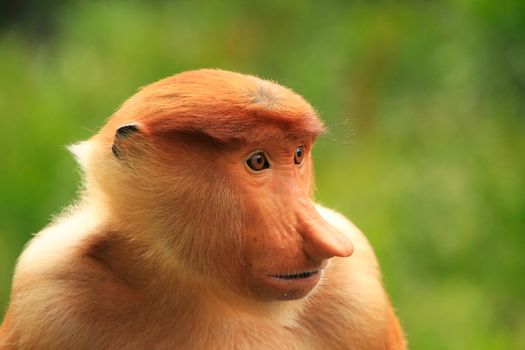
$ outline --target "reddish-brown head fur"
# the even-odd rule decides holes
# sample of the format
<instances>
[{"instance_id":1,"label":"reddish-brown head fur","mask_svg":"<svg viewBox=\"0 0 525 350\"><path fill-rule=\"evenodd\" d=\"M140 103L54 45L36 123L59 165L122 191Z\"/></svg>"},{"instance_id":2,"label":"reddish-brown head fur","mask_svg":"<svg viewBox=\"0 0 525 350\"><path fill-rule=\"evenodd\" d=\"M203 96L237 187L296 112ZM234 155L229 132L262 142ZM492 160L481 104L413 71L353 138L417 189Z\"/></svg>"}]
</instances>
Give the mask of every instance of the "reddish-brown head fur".
<instances>
[{"instance_id":1,"label":"reddish-brown head fur","mask_svg":"<svg viewBox=\"0 0 525 350\"><path fill-rule=\"evenodd\" d=\"M223 142L235 140L245 141L272 136L273 132L256 126L270 125L287 130L287 135L317 135L323 131L324 127L317 117L314 109L300 96L280 85L251 76L218 70L205 69L178 74L145 87L123 104L101 132L112 137L117 127L130 122L141 122L147 129L149 133L156 134L172 133L178 131L203 133Z\"/></svg>"}]
</instances>

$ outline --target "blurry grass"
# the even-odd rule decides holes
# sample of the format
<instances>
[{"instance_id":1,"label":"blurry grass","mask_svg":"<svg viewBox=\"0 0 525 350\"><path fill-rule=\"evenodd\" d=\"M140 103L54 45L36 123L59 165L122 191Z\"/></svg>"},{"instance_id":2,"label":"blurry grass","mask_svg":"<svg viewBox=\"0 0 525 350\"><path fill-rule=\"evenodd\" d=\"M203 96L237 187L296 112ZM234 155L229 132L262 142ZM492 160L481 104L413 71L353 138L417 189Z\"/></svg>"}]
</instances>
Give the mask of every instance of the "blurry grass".
<instances>
[{"instance_id":1,"label":"blurry grass","mask_svg":"<svg viewBox=\"0 0 525 350\"><path fill-rule=\"evenodd\" d=\"M319 110L332 132L319 141L315 154L319 201L343 211L368 235L380 260L388 290L399 313L413 349L525 349L525 176L525 43L525 7L520 1L497 4L487 1L379 3L353 2L351 6L335 2L323 7L311 2L255 2L248 6L242 1L221 2L213 5L198 2L102 3L81 1L49 12L51 28L43 34L19 25L4 27L0 33L0 118L2 126L0 161L0 311L7 303L14 262L26 241L74 198L79 179L73 159L63 146L91 136L119 104L140 86L180 71L203 67L220 67L272 78L304 95Z\"/></svg>"}]
</instances>

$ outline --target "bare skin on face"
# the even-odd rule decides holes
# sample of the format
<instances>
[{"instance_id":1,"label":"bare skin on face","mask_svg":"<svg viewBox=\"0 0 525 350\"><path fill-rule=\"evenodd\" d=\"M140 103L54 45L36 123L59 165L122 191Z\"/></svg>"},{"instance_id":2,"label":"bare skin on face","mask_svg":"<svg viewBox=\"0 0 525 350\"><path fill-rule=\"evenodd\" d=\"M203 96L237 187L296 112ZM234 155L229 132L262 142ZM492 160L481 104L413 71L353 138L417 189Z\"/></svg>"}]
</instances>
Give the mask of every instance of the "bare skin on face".
<instances>
[{"instance_id":1,"label":"bare skin on face","mask_svg":"<svg viewBox=\"0 0 525 350\"><path fill-rule=\"evenodd\" d=\"M287 140L284 132L275 131L281 141L267 140L257 143L246 145L235 157L245 162L244 167L239 166L235 161L231 162L235 169L228 169L229 173L234 174L236 183L246 184L242 192L247 210L247 226L246 233L252 238L247 240L244 248L246 263L242 275L248 276L246 282L254 294L262 298L288 300L304 297L317 285L330 258L335 257L349 257L353 251L353 245L350 239L323 219L317 211L311 197L311 187L312 170L310 152L313 142L312 138ZM239 157L245 150L249 152L243 157Z\"/></svg>"},{"instance_id":2,"label":"bare skin on face","mask_svg":"<svg viewBox=\"0 0 525 350\"><path fill-rule=\"evenodd\" d=\"M79 201L35 237L22 254L15 272L10 306L0 330L0 349L69 348L145 349L405 349L404 337L383 288L375 256L365 237L342 215L316 204L313 199L314 186L311 150L317 136L325 130L313 108L297 94L277 84L247 75L217 70L199 70L176 75L147 86L129 99L91 139L71 147L84 172L83 192Z\"/></svg>"}]
</instances>

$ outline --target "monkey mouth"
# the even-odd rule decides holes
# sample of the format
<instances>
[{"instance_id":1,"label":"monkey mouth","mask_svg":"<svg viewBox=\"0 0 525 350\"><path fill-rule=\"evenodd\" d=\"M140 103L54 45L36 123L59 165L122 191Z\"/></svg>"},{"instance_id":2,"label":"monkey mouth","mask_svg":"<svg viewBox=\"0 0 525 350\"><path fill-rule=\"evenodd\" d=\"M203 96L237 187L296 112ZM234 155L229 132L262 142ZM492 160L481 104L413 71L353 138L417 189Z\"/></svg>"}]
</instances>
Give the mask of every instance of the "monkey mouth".
<instances>
[{"instance_id":1,"label":"monkey mouth","mask_svg":"<svg viewBox=\"0 0 525 350\"><path fill-rule=\"evenodd\" d=\"M297 273L289 274L272 274L270 275L271 277L283 280L291 280L306 279L316 275L320 273L320 269L315 269L317 270L306 271Z\"/></svg>"},{"instance_id":2,"label":"monkey mouth","mask_svg":"<svg viewBox=\"0 0 525 350\"><path fill-rule=\"evenodd\" d=\"M321 278L323 271L323 267L318 267L318 268L300 271L295 271L291 273L274 273L266 275L265 280L267 284L273 291L275 299L282 300L292 300L301 298L305 296L316 287Z\"/></svg>"}]
</instances>

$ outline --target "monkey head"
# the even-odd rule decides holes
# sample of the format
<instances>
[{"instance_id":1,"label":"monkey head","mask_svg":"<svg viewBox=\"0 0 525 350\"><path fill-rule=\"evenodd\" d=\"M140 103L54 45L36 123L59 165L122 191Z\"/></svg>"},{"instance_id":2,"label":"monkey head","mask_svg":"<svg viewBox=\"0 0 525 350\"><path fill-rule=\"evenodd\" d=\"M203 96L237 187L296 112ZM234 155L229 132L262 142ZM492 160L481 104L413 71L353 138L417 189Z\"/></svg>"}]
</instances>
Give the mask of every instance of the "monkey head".
<instances>
[{"instance_id":1,"label":"monkey head","mask_svg":"<svg viewBox=\"0 0 525 350\"><path fill-rule=\"evenodd\" d=\"M217 70L199 70L176 75L145 87L125 102L100 131L88 141L90 151L80 157L85 169L86 188L107 210L108 221L127 232L131 238L148 246L148 256L162 263L163 268L176 270L179 277L209 286L220 285L241 295L261 300L280 300L301 298L310 292L322 278L323 270L330 258L350 256L354 250L350 239L325 221L318 212L313 201L313 171L311 151L315 139L324 129L313 108L294 92L277 84L251 76Z\"/></svg>"}]
</instances>

